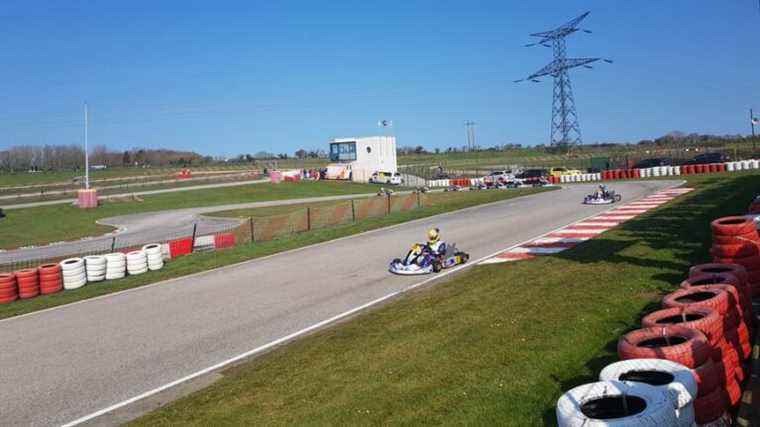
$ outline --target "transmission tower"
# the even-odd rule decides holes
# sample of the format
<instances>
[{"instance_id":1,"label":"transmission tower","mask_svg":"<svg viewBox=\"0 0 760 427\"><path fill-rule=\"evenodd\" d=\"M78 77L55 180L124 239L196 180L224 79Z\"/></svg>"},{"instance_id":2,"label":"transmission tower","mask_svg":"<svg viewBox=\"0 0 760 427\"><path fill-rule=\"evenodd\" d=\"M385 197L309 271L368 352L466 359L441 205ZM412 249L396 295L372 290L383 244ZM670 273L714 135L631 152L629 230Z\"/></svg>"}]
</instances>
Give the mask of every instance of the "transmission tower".
<instances>
[{"instance_id":1,"label":"transmission tower","mask_svg":"<svg viewBox=\"0 0 760 427\"><path fill-rule=\"evenodd\" d=\"M515 83L526 81L539 83L541 77L550 76L554 78L551 129L551 145L569 151L572 146L583 143L570 80L568 70L578 67L592 68L591 63L601 60L607 63L613 63L611 59L593 58L567 58L565 37L579 31L591 34L591 30L581 29L577 26L591 13L587 12L580 16L553 30L531 34L530 36L539 38L539 41L525 45L525 47L541 46L553 49L554 58L552 62L524 79L515 80Z\"/></svg>"},{"instance_id":2,"label":"transmission tower","mask_svg":"<svg viewBox=\"0 0 760 427\"><path fill-rule=\"evenodd\" d=\"M465 129L466 133L467 151L474 151L476 146L475 139L475 127L476 123L468 120L464 122Z\"/></svg>"}]
</instances>

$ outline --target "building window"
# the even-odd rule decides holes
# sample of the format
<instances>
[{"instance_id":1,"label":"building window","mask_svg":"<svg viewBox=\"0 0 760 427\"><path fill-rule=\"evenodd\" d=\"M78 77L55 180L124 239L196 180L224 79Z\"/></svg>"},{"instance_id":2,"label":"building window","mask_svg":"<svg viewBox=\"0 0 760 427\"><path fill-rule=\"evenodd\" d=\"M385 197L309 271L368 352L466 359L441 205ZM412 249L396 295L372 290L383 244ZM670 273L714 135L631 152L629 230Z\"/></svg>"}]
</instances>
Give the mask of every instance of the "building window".
<instances>
[{"instance_id":1,"label":"building window","mask_svg":"<svg viewBox=\"0 0 760 427\"><path fill-rule=\"evenodd\" d=\"M354 161L357 159L356 152L356 142L344 142L340 143L330 143L330 160L334 162Z\"/></svg>"}]
</instances>

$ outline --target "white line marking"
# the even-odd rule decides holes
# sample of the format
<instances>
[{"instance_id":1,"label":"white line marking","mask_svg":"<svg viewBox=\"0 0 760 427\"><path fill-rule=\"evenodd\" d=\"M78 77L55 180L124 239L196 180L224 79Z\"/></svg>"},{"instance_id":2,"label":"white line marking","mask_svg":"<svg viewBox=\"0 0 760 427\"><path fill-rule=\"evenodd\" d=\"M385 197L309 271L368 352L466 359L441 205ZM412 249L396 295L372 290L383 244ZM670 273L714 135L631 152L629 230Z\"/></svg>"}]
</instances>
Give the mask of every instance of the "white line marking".
<instances>
[{"instance_id":1,"label":"white line marking","mask_svg":"<svg viewBox=\"0 0 760 427\"><path fill-rule=\"evenodd\" d=\"M538 254L553 254L561 252L567 249L563 247L519 247L513 249L508 252L511 253L515 253Z\"/></svg>"},{"instance_id":2,"label":"white line marking","mask_svg":"<svg viewBox=\"0 0 760 427\"><path fill-rule=\"evenodd\" d=\"M489 259L509 250L528 243L537 238L545 237L563 228L599 215L596 213L572 223L509 247L485 256L469 263L458 266L440 273L427 279L376 299L332 317L250 350L206 368L128 399L89 414L62 425L62 427L73 427L130 404L154 395L173 387L219 369L308 333L341 319L436 280L440 279L463 269L478 265ZM428 217L387 227L391 228L433 218ZM316 246L356 236L359 234L313 245ZM374 230L360 234L365 234L387 229L388 228ZM440 215L445 215L473 208L469 208ZM685 181L681 182L672 186L682 185ZM305 249L299 248L289 252ZM251 262L256 260L250 260L241 263ZM255 259L260 260L268 257ZM222 267L227 268L232 266Z\"/></svg>"},{"instance_id":3,"label":"white line marking","mask_svg":"<svg viewBox=\"0 0 760 427\"><path fill-rule=\"evenodd\" d=\"M580 243L585 241L590 240L590 238L560 237L545 237L543 238L539 238L532 241L529 243L539 244L564 243Z\"/></svg>"}]
</instances>

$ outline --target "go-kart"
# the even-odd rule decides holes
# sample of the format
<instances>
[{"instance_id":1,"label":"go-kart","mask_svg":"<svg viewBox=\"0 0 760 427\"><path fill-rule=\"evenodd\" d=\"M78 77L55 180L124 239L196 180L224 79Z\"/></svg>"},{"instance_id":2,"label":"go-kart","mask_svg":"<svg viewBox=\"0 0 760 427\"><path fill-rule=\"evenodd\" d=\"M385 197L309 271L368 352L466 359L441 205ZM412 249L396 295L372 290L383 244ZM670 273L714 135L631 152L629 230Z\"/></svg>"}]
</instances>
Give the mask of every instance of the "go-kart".
<instances>
[{"instance_id":1,"label":"go-kart","mask_svg":"<svg viewBox=\"0 0 760 427\"><path fill-rule=\"evenodd\" d=\"M596 193L585 196L583 203L590 205L604 205L619 202L622 200L622 195L616 194L614 190L608 190L610 191L605 191L600 195Z\"/></svg>"},{"instance_id":2,"label":"go-kart","mask_svg":"<svg viewBox=\"0 0 760 427\"><path fill-rule=\"evenodd\" d=\"M443 269L466 263L469 259L469 254L458 250L455 244L447 245L444 253L440 254L435 252L427 244L415 243L404 258L397 258L392 261L389 266L389 272L401 275L419 275L439 272Z\"/></svg>"}]
</instances>

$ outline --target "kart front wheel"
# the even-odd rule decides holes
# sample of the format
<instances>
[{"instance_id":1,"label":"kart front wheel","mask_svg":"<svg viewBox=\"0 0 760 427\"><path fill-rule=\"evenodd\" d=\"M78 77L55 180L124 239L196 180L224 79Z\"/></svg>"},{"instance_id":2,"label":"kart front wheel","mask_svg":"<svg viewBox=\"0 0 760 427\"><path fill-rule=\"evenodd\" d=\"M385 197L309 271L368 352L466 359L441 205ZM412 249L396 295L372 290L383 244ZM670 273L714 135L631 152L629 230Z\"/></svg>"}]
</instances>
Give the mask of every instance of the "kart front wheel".
<instances>
[{"instance_id":1,"label":"kart front wheel","mask_svg":"<svg viewBox=\"0 0 760 427\"><path fill-rule=\"evenodd\" d=\"M614 200L616 201L614 202L618 202L622 201L622 196L618 194L616 194Z\"/></svg>"},{"instance_id":2,"label":"kart front wheel","mask_svg":"<svg viewBox=\"0 0 760 427\"><path fill-rule=\"evenodd\" d=\"M437 273L441 271L442 270L442 266L440 261L436 260L432 262L433 272Z\"/></svg>"}]
</instances>

